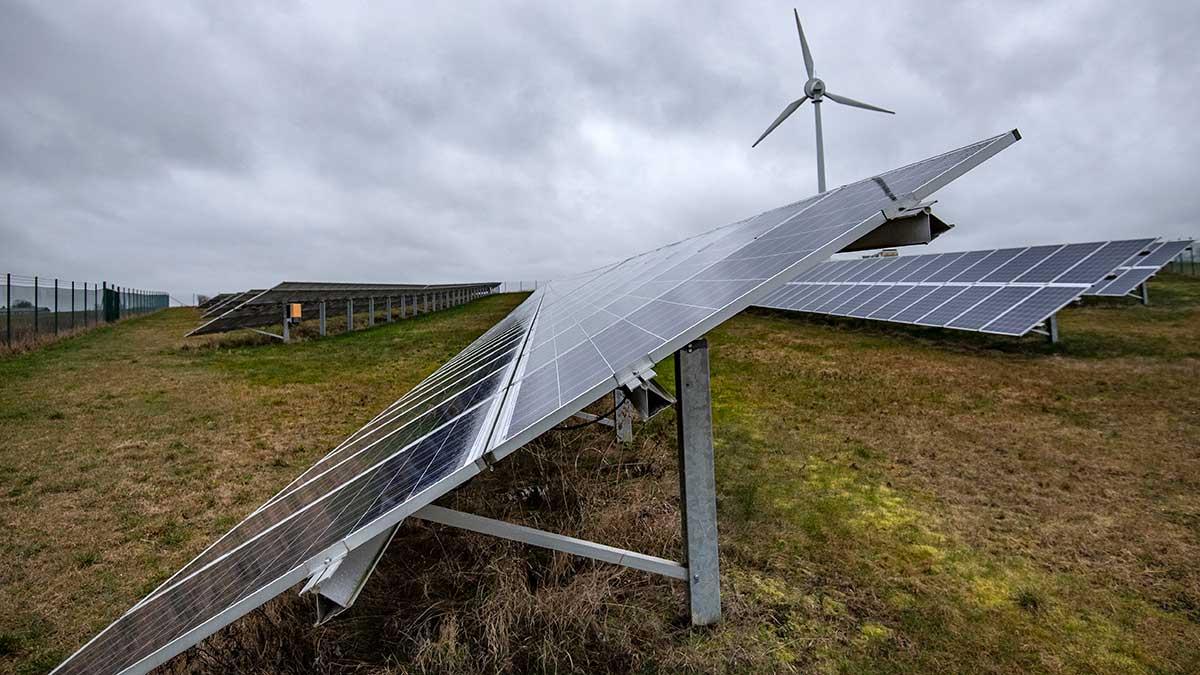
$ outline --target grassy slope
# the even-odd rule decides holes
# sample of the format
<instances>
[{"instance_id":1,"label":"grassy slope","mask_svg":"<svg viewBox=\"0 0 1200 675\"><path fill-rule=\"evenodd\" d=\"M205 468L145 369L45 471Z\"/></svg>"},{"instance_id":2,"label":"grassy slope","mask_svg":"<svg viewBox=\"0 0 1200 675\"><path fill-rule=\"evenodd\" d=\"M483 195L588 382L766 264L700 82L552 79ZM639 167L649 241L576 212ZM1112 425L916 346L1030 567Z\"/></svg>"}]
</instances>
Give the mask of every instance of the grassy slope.
<instances>
[{"instance_id":1,"label":"grassy slope","mask_svg":"<svg viewBox=\"0 0 1200 675\"><path fill-rule=\"evenodd\" d=\"M461 670L705 670L1184 672L1200 670L1200 443L1196 431L1200 416L1200 281L1171 276L1153 284L1151 308L1109 301L1062 314L1062 345L753 312L728 322L711 337L726 621L712 630L692 630L681 619L682 589L661 579L433 526L407 523L352 613L323 628L311 628L309 606L287 594L176 662L175 669L259 672ZM0 363L1 511L10 533L1 544L0 595L12 609L0 616L0 669L38 671L95 630L311 460L501 315L512 299L493 298L477 305L373 331L292 346L181 350L178 336L191 318L181 311L142 319ZM450 505L673 558L679 549L672 414L639 428L636 446L622 450L593 428L549 435L446 499Z\"/></svg>"}]
</instances>

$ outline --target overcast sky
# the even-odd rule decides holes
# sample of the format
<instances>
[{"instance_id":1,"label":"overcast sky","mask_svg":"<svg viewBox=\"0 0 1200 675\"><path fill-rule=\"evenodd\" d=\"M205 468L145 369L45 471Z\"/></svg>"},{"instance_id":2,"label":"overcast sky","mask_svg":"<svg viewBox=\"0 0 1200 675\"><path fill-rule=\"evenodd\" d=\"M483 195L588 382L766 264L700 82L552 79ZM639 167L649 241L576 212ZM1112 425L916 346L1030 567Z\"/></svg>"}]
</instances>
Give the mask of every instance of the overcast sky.
<instances>
[{"instance_id":1,"label":"overcast sky","mask_svg":"<svg viewBox=\"0 0 1200 675\"><path fill-rule=\"evenodd\" d=\"M812 110L806 105L753 151L749 146L787 103L801 95L805 74L789 3L442 3L148 2L0 2L0 271L167 289L179 297L298 280L418 282L552 278L618 259L816 192ZM1025 139L939 193L941 217L959 225L931 250L1089 240L1137 235L1200 236L1200 191L1194 182L1200 153L1200 2L890 2L841 0L800 6L817 68L830 90L896 110L895 117L827 104L823 109L829 185L836 186L1016 127Z\"/></svg>"}]
</instances>

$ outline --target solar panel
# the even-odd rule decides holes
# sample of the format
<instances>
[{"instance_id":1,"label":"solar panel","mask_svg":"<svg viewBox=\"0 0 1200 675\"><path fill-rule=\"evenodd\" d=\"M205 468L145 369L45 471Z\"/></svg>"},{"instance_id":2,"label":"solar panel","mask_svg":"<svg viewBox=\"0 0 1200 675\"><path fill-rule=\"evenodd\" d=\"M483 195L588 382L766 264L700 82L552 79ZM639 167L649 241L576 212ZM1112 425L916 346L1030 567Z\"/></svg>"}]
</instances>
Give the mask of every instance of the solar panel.
<instances>
[{"instance_id":1,"label":"solar panel","mask_svg":"<svg viewBox=\"0 0 1200 675\"><path fill-rule=\"evenodd\" d=\"M497 461L633 377L649 374L650 367L841 248L886 223L883 211L899 199L915 204L1018 139L1014 131L794 203L603 268L544 285L502 321L338 447L60 665L60 673L144 671L159 664L298 582L323 572L328 565L479 472L481 460Z\"/></svg>"},{"instance_id":2,"label":"solar panel","mask_svg":"<svg viewBox=\"0 0 1200 675\"><path fill-rule=\"evenodd\" d=\"M759 303L763 307L1011 335L1023 335L1038 326L1073 299L1107 285L1116 290L1131 282L1125 277L1096 282L1123 261L1165 263L1186 247L1187 242L1173 242L1170 250L1148 249L1152 239L1135 239L908 256L884 260L876 258L830 261L788 284ZM1130 277L1152 268L1123 268ZM1065 288L1071 292L1040 293L1045 288Z\"/></svg>"},{"instance_id":3,"label":"solar panel","mask_svg":"<svg viewBox=\"0 0 1200 675\"><path fill-rule=\"evenodd\" d=\"M450 293L464 291L476 295L488 292L498 287L499 283L425 285L417 284L367 284L345 283L283 282L270 289L250 291L229 298L223 302L212 306L203 316L212 318L187 334L189 337L278 324L281 320L284 305L288 303L301 303L303 316L317 316L319 303L326 302L366 301L370 299L405 298L413 307L414 299L433 293Z\"/></svg>"},{"instance_id":4,"label":"solar panel","mask_svg":"<svg viewBox=\"0 0 1200 675\"><path fill-rule=\"evenodd\" d=\"M1192 245L1192 240L1165 241L1154 247L1135 254L1114 271L1110 277L1096 284L1089 290L1089 294L1101 296L1123 296L1130 293L1157 273L1175 257Z\"/></svg>"}]
</instances>

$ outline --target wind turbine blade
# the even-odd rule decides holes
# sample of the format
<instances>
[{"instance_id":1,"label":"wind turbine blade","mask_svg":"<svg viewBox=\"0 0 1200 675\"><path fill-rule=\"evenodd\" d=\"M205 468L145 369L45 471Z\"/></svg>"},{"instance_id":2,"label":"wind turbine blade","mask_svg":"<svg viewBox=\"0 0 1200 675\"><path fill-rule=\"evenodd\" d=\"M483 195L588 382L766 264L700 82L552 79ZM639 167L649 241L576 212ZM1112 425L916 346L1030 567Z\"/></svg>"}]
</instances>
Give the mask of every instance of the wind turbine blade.
<instances>
[{"instance_id":1,"label":"wind turbine blade","mask_svg":"<svg viewBox=\"0 0 1200 675\"><path fill-rule=\"evenodd\" d=\"M839 95L826 91L824 95L827 98L844 105L890 114L895 114L894 111L889 110Z\"/></svg>"},{"instance_id":2,"label":"wind turbine blade","mask_svg":"<svg viewBox=\"0 0 1200 675\"><path fill-rule=\"evenodd\" d=\"M752 147L756 147L763 139L777 127L807 100L807 95L789 104L767 129L763 133L755 142Z\"/></svg>"},{"instance_id":3,"label":"wind turbine blade","mask_svg":"<svg viewBox=\"0 0 1200 675\"><path fill-rule=\"evenodd\" d=\"M798 12L794 7L794 14L797 28L802 47L804 61L809 79L814 78L814 62L799 19Z\"/></svg>"}]
</instances>

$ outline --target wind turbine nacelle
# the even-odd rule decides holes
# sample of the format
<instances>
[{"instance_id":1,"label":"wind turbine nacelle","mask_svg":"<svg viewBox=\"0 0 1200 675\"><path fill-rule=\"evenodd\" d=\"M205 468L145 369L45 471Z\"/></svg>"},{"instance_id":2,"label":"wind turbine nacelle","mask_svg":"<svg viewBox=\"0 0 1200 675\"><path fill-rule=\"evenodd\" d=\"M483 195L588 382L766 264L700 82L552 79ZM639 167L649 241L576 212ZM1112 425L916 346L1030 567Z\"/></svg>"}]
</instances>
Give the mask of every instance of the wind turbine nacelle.
<instances>
[{"instance_id":1,"label":"wind turbine nacelle","mask_svg":"<svg viewBox=\"0 0 1200 675\"><path fill-rule=\"evenodd\" d=\"M884 224L839 251L846 252L927 244L951 229L953 225L945 222L933 213L930 207L926 206L917 209L913 209L891 218Z\"/></svg>"}]
</instances>

